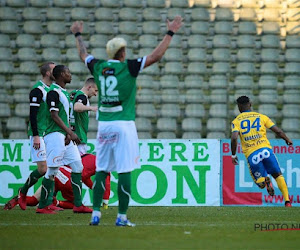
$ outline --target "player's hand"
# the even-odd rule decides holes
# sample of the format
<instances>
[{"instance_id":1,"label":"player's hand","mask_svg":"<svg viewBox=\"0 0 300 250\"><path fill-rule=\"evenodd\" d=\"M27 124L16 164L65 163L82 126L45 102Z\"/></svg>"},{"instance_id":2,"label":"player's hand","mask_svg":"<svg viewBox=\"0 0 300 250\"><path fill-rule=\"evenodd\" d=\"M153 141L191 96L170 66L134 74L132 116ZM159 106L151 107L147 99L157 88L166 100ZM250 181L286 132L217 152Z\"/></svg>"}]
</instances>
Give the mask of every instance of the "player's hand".
<instances>
[{"instance_id":1,"label":"player's hand","mask_svg":"<svg viewBox=\"0 0 300 250\"><path fill-rule=\"evenodd\" d=\"M98 107L96 106L90 106L90 110L96 112L98 111Z\"/></svg>"},{"instance_id":2,"label":"player's hand","mask_svg":"<svg viewBox=\"0 0 300 250\"><path fill-rule=\"evenodd\" d=\"M38 136L34 136L33 139L33 148L37 150L40 149L40 137Z\"/></svg>"},{"instance_id":3,"label":"player's hand","mask_svg":"<svg viewBox=\"0 0 300 250\"><path fill-rule=\"evenodd\" d=\"M69 134L67 134L65 138L65 147L67 144L68 146L71 140L71 138Z\"/></svg>"},{"instance_id":4,"label":"player's hand","mask_svg":"<svg viewBox=\"0 0 300 250\"><path fill-rule=\"evenodd\" d=\"M236 158L232 158L232 161L233 165L238 165L238 157L234 157Z\"/></svg>"},{"instance_id":5,"label":"player's hand","mask_svg":"<svg viewBox=\"0 0 300 250\"><path fill-rule=\"evenodd\" d=\"M286 144L290 146L294 145L293 144L293 143L289 138L287 141L286 139Z\"/></svg>"},{"instance_id":6,"label":"player's hand","mask_svg":"<svg viewBox=\"0 0 300 250\"><path fill-rule=\"evenodd\" d=\"M182 22L183 20L181 16L175 16L174 20L173 21L169 21L167 18L167 26L168 30L170 30L175 33L179 30L182 25Z\"/></svg>"},{"instance_id":7,"label":"player's hand","mask_svg":"<svg viewBox=\"0 0 300 250\"><path fill-rule=\"evenodd\" d=\"M70 28L70 29L73 34L76 34L78 32L82 33L83 31L83 21L78 21L74 22Z\"/></svg>"},{"instance_id":8,"label":"player's hand","mask_svg":"<svg viewBox=\"0 0 300 250\"><path fill-rule=\"evenodd\" d=\"M70 139L77 144L77 145L81 143L81 142L77 135L73 132L68 135L70 135Z\"/></svg>"}]
</instances>

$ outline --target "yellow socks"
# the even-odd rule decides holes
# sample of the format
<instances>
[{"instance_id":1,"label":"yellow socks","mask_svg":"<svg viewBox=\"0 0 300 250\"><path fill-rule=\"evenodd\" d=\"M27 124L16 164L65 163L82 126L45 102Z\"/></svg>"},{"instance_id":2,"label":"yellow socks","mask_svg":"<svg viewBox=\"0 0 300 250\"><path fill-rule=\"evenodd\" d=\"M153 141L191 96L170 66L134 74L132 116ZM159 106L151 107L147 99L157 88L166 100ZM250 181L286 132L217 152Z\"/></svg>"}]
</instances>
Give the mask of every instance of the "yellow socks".
<instances>
[{"instance_id":1,"label":"yellow socks","mask_svg":"<svg viewBox=\"0 0 300 250\"><path fill-rule=\"evenodd\" d=\"M283 196L285 201L289 201L289 197L288 190L284 177L281 175L277 177L276 180L278 187L282 193Z\"/></svg>"}]
</instances>

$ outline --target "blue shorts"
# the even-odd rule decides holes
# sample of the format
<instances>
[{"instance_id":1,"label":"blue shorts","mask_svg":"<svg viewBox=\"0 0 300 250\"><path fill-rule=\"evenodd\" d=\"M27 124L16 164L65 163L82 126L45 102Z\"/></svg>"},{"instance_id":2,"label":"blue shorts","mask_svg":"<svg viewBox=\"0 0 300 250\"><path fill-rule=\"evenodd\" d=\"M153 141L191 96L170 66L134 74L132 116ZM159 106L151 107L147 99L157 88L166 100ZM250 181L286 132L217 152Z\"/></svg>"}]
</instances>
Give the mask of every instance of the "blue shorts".
<instances>
[{"instance_id":1,"label":"blue shorts","mask_svg":"<svg viewBox=\"0 0 300 250\"><path fill-rule=\"evenodd\" d=\"M250 172L255 181L260 178L262 177L266 177L268 174L272 174L279 173L281 172L278 161L275 155L274 154L272 149L268 148L262 148L258 150L257 150L250 155L247 160L250 168Z\"/></svg>"}]
</instances>

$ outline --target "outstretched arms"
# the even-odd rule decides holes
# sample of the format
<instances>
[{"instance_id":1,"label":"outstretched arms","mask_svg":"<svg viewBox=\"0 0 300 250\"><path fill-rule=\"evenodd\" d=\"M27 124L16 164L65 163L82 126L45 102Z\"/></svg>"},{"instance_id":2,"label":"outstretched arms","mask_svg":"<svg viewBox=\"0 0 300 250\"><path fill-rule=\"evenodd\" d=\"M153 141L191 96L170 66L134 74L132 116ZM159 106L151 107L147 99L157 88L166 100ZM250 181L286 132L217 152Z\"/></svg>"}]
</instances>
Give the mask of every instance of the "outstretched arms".
<instances>
[{"instance_id":1,"label":"outstretched arms","mask_svg":"<svg viewBox=\"0 0 300 250\"><path fill-rule=\"evenodd\" d=\"M75 35L76 39L76 44L78 51L80 57L83 62L85 62L85 60L88 55L86 47L84 44L83 39L81 35L81 34L83 31L83 22L81 21L77 21L73 23L70 29L73 34Z\"/></svg>"}]
</instances>

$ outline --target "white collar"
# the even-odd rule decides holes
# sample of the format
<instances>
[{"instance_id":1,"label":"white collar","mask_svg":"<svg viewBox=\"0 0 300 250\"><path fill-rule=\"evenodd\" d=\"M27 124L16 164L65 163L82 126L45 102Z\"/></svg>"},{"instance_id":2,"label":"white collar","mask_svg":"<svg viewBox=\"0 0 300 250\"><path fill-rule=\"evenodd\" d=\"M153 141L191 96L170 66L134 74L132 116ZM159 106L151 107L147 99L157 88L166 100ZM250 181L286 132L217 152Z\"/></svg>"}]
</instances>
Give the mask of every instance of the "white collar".
<instances>
[{"instance_id":1,"label":"white collar","mask_svg":"<svg viewBox=\"0 0 300 250\"><path fill-rule=\"evenodd\" d=\"M61 89L65 91L67 90L63 88L59 85L56 83L52 83Z\"/></svg>"}]
</instances>

